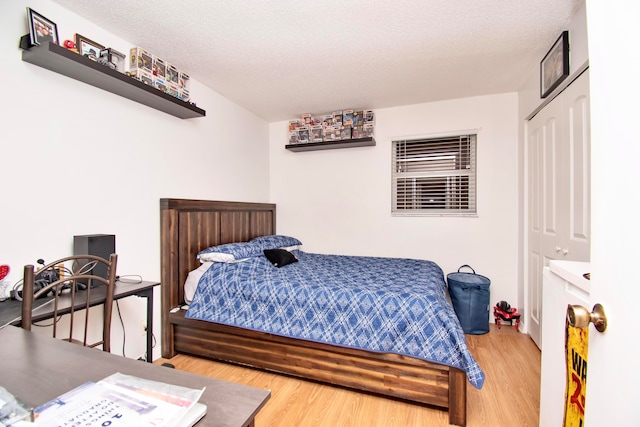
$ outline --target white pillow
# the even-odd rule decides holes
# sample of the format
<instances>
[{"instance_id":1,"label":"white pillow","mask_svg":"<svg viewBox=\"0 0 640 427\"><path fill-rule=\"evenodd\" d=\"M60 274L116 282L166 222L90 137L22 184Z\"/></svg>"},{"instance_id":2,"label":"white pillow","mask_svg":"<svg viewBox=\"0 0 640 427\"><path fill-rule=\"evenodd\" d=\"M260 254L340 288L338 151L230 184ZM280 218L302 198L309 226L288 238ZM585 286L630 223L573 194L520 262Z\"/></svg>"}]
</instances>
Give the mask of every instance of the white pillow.
<instances>
[{"instance_id":1,"label":"white pillow","mask_svg":"<svg viewBox=\"0 0 640 427\"><path fill-rule=\"evenodd\" d=\"M190 271L184 285L184 296L186 305L190 303L194 295L198 284L202 276L214 262L235 263L245 262L251 258L245 258L238 260L234 259L233 255L217 253L210 253L206 254L209 260L205 261L204 256L200 256L201 266L194 270ZM222 256L231 257L226 259Z\"/></svg>"},{"instance_id":2,"label":"white pillow","mask_svg":"<svg viewBox=\"0 0 640 427\"><path fill-rule=\"evenodd\" d=\"M208 262L231 262L235 261L234 255L226 253L214 252L210 252L208 253L204 253L199 256L199 260L203 263Z\"/></svg>"},{"instance_id":3,"label":"white pillow","mask_svg":"<svg viewBox=\"0 0 640 427\"><path fill-rule=\"evenodd\" d=\"M186 304L190 304L194 295L198 284L201 277L208 269L213 263L211 262L203 262L201 266L194 270L189 273L184 285L184 296Z\"/></svg>"}]
</instances>

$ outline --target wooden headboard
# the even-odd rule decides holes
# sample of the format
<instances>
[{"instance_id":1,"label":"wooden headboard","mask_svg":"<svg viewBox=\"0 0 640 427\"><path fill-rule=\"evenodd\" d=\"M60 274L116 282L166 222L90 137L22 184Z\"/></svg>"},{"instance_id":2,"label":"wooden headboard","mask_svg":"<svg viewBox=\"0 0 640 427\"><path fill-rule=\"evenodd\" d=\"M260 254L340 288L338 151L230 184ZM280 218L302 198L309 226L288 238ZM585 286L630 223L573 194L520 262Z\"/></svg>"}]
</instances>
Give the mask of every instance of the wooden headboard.
<instances>
[{"instance_id":1,"label":"wooden headboard","mask_svg":"<svg viewBox=\"0 0 640 427\"><path fill-rule=\"evenodd\" d=\"M276 226L276 204L239 202L193 200L165 198L160 200L161 248L162 330L169 330L168 315L170 309L184 303L183 285L189 272L199 266L196 256L200 251L214 245L246 241L259 236L275 234ZM164 349L166 339L164 331L162 343Z\"/></svg>"}]
</instances>

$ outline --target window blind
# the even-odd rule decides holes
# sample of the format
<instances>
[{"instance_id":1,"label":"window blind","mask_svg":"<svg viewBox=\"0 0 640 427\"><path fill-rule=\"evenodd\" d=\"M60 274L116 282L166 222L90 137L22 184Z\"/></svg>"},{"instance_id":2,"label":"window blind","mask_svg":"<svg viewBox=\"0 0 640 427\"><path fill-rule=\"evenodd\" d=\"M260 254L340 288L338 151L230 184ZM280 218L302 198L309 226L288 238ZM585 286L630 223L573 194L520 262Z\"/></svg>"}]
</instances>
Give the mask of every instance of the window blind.
<instances>
[{"instance_id":1,"label":"window blind","mask_svg":"<svg viewBox=\"0 0 640 427\"><path fill-rule=\"evenodd\" d=\"M392 178L393 198L392 214L401 215L467 215L476 213L476 134L471 134L434 138L393 141L392 148Z\"/></svg>"}]
</instances>

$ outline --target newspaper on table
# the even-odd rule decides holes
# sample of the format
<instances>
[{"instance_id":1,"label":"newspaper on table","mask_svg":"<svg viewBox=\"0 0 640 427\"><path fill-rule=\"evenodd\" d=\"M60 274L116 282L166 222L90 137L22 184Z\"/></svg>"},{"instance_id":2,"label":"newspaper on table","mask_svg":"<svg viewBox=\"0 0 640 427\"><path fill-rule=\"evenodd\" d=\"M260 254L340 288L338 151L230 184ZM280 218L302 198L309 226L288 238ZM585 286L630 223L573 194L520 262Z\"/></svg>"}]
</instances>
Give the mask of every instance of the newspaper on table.
<instances>
[{"instance_id":1,"label":"newspaper on table","mask_svg":"<svg viewBox=\"0 0 640 427\"><path fill-rule=\"evenodd\" d=\"M157 427L177 425L193 405L197 403L205 389L194 389L145 379L120 373L116 373L96 383L88 382L34 409L35 426L60 427L74 426L85 427L153 426Z\"/></svg>"}]
</instances>

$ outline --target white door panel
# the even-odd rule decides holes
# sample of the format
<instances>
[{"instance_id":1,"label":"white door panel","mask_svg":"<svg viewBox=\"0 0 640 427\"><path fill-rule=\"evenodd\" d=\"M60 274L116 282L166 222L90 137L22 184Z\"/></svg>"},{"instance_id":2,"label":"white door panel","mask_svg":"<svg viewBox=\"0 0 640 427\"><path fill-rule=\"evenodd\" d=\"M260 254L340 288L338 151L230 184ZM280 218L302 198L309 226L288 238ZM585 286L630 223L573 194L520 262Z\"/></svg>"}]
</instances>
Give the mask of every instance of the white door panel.
<instances>
[{"instance_id":1,"label":"white door panel","mask_svg":"<svg viewBox=\"0 0 640 427\"><path fill-rule=\"evenodd\" d=\"M569 177L570 181L568 186L569 192L568 196L569 206L568 224L569 228L568 239L566 244L568 253L565 259L572 260L588 260L590 251L589 244L590 238L590 116L588 96L584 95L589 93L589 83L588 74L576 81L565 90L565 99L567 106L568 120L565 139L568 143Z\"/></svg>"},{"instance_id":2,"label":"white door panel","mask_svg":"<svg viewBox=\"0 0 640 427\"><path fill-rule=\"evenodd\" d=\"M640 426L638 411L638 385L640 381L640 372L638 368L637 319L640 285L638 279L640 228L637 209L640 204L640 192L637 187L640 180L637 101L640 97L638 78L640 74L640 50L631 47L640 37L638 18L640 14L640 1L614 2L587 1L587 23L589 34L589 60L592 68L590 94L592 150L592 202L591 217L593 234L591 252L591 300L589 310L596 302L603 305L608 318L608 328L603 334L590 327L585 423L587 427Z\"/></svg>"},{"instance_id":3,"label":"white door panel","mask_svg":"<svg viewBox=\"0 0 640 427\"><path fill-rule=\"evenodd\" d=\"M566 229L566 222L564 216L566 199L565 176L567 170L563 153L564 143L562 133L562 106L560 97L556 99L545 108L542 117L543 121L542 128L542 171L541 175L542 183L541 189L542 217L541 251L546 257L554 259L560 256L562 249L561 243L563 234Z\"/></svg>"}]
</instances>

